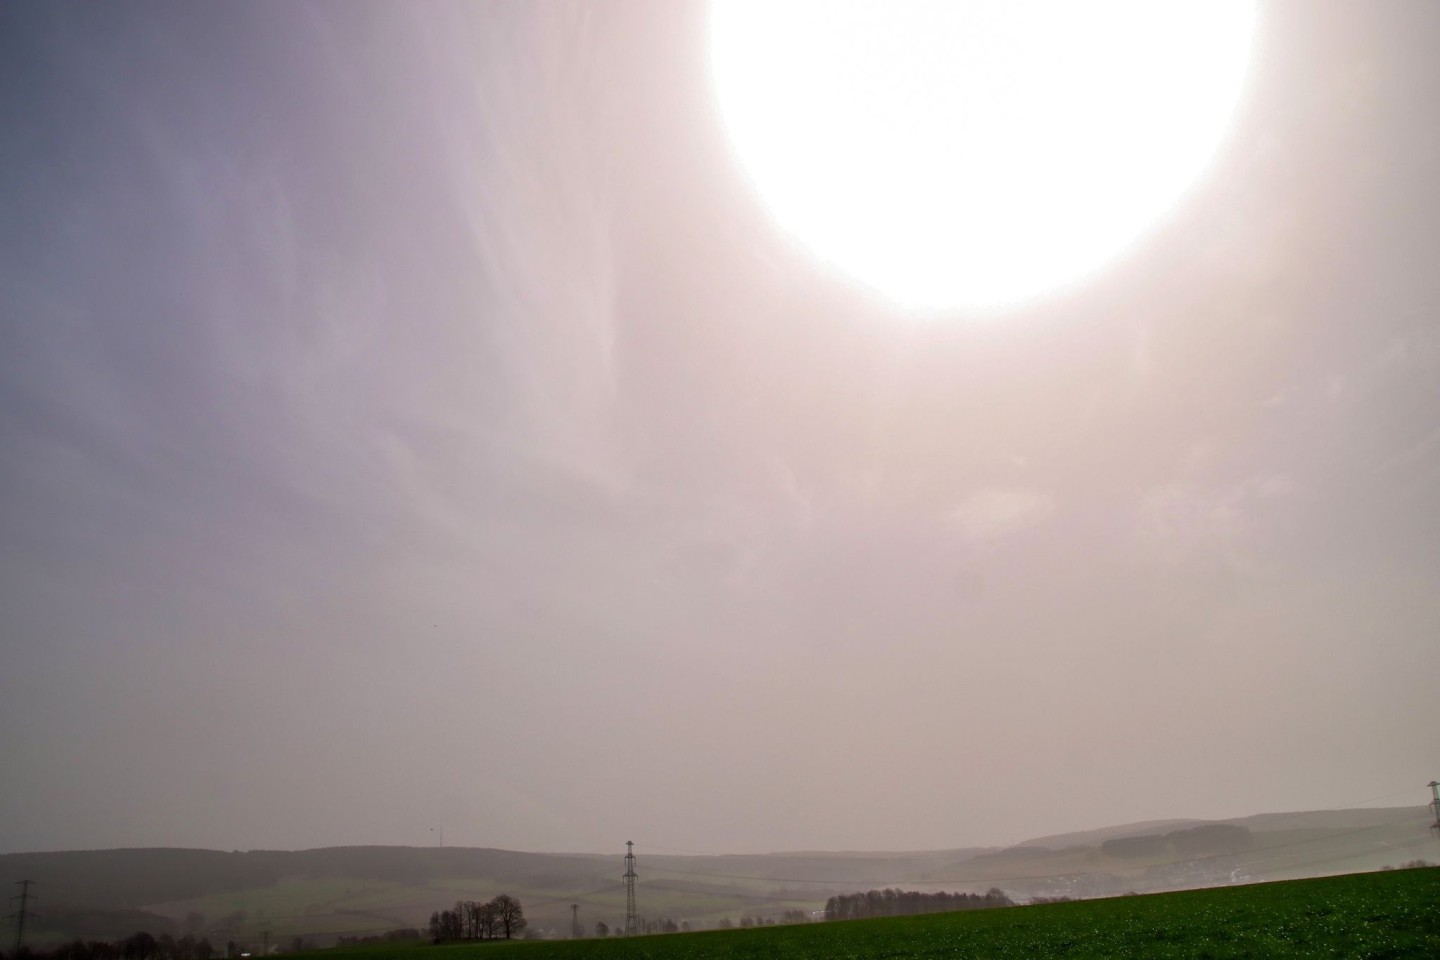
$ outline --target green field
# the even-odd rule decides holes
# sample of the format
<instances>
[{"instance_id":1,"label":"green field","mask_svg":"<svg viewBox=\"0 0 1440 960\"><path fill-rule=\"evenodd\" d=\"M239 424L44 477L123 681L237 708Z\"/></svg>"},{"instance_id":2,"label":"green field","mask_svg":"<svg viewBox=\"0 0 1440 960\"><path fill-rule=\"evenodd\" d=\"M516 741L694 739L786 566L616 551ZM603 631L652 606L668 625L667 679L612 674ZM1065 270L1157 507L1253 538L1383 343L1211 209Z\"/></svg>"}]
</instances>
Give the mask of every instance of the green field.
<instances>
[{"instance_id":1,"label":"green field","mask_svg":"<svg viewBox=\"0 0 1440 960\"><path fill-rule=\"evenodd\" d=\"M568 960L620 958L655 960L748 960L752 958L847 958L851 960L940 957L1030 960L1037 958L1196 960L1283 957L1435 960L1440 957L1440 868L1426 868L1181 892L927 916L629 938L370 948L323 951L324 960L467 960L477 956Z\"/></svg>"}]
</instances>

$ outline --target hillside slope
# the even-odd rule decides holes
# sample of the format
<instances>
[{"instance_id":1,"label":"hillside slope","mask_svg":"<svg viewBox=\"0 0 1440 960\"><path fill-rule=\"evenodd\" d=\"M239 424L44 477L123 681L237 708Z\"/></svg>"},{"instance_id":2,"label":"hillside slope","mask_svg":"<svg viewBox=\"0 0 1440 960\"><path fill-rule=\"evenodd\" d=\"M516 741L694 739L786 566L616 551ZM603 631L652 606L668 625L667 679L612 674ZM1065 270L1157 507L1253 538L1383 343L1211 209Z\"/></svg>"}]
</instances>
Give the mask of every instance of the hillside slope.
<instances>
[{"instance_id":1,"label":"hillside slope","mask_svg":"<svg viewBox=\"0 0 1440 960\"><path fill-rule=\"evenodd\" d=\"M520 897L536 928L569 930L570 903L580 903L583 922L624 920L621 855L543 854L480 848L365 847L233 852L156 848L0 855L0 882L30 878L45 905L44 916L29 930L37 944L75 937L116 938L140 929L240 940L268 929L276 938L304 935L325 939L422 924L431 912L461 899L486 899L502 891ZM1266 814L1214 824L1191 820L1157 821L1040 838L1009 848L894 853L818 852L728 856L662 855L640 850L641 912L705 927L744 916L778 916L786 910L819 910L831 895L882 887L980 892L996 885L1017 899L1045 896L1087 897L1380 869L1421 859L1440 860L1440 848L1429 835L1426 807Z\"/></svg>"}]
</instances>

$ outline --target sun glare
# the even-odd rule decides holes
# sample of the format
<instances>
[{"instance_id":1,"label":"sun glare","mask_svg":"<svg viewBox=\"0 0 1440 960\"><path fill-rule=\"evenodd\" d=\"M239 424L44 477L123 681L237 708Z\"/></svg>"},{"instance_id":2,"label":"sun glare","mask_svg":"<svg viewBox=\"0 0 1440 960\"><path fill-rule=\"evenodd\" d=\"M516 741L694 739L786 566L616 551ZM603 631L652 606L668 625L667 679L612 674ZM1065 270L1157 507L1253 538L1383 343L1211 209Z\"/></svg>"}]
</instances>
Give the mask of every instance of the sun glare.
<instances>
[{"instance_id":1,"label":"sun glare","mask_svg":"<svg viewBox=\"0 0 1440 960\"><path fill-rule=\"evenodd\" d=\"M1034 298L1092 274L1134 242L1200 176L1231 123L1247 71L1256 16L1250 0L912 2L847 0L716 0L710 14L711 65L722 114L736 151L776 222L819 258L904 307L918 311L1002 307Z\"/></svg>"}]
</instances>

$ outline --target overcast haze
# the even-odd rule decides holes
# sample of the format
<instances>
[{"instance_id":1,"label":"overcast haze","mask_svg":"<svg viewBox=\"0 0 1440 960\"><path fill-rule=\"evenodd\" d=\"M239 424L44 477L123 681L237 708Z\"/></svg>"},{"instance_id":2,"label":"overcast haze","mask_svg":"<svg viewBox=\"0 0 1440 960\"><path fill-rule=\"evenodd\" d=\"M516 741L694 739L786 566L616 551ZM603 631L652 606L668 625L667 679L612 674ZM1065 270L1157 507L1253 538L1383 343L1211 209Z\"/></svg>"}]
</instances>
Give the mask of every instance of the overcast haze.
<instances>
[{"instance_id":1,"label":"overcast haze","mask_svg":"<svg viewBox=\"0 0 1440 960\"><path fill-rule=\"evenodd\" d=\"M1440 5L1279 3L1262 11L1254 67L1232 135L1173 214L1104 274L994 322L915 322L811 262L769 223L725 142L706 71L703 6L660 1L599 4L4 4L0 30L0 851L148 845L261 848L436 842L538 850L914 849L990 844L1135 820L1424 801L1440 769L1440 105Z\"/></svg>"}]
</instances>

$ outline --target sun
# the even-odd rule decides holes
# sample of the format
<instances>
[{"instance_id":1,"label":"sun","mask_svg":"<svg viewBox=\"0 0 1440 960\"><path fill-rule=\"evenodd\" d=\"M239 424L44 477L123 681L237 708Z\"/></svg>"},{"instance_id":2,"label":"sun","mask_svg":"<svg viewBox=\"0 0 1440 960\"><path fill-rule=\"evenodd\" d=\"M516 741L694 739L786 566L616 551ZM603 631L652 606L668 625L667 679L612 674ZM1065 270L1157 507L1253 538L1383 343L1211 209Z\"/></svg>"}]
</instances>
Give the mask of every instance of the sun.
<instances>
[{"instance_id":1,"label":"sun","mask_svg":"<svg viewBox=\"0 0 1440 960\"><path fill-rule=\"evenodd\" d=\"M751 181L778 224L817 257L905 308L921 312L1001 308L1034 299L1091 276L1133 244L1203 173L1233 121L1247 74L1257 16L1252 0L999 0L972 2L949 0L715 0L709 22L711 69L724 123Z\"/></svg>"}]
</instances>

